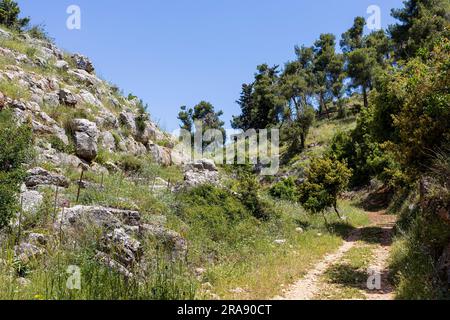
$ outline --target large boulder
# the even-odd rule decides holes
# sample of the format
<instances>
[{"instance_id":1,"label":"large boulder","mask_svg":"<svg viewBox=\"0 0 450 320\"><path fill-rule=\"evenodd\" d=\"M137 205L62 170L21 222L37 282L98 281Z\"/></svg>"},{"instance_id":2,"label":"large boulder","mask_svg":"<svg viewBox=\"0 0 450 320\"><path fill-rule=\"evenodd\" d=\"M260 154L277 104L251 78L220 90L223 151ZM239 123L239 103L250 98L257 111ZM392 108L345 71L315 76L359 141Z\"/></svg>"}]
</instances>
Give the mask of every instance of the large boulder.
<instances>
[{"instance_id":1,"label":"large boulder","mask_svg":"<svg viewBox=\"0 0 450 320\"><path fill-rule=\"evenodd\" d=\"M69 70L69 66L68 62L67 62L63 60L59 60L55 62L55 66L56 68L64 71L68 71Z\"/></svg>"},{"instance_id":2,"label":"large boulder","mask_svg":"<svg viewBox=\"0 0 450 320\"><path fill-rule=\"evenodd\" d=\"M0 38L8 39L11 38L11 33L1 28L0 29Z\"/></svg>"},{"instance_id":3,"label":"large boulder","mask_svg":"<svg viewBox=\"0 0 450 320\"><path fill-rule=\"evenodd\" d=\"M120 141L118 146L120 150L124 152L132 155L137 156L143 155L147 153L147 149L142 143L135 141L132 137L128 137Z\"/></svg>"},{"instance_id":4,"label":"large boulder","mask_svg":"<svg viewBox=\"0 0 450 320\"><path fill-rule=\"evenodd\" d=\"M152 156L154 160L154 161L163 166L170 166L172 163L171 155L171 151L167 148L154 144L152 144L148 146L149 152Z\"/></svg>"},{"instance_id":5,"label":"large boulder","mask_svg":"<svg viewBox=\"0 0 450 320\"><path fill-rule=\"evenodd\" d=\"M136 130L135 139L145 145L147 145L153 141L162 141L166 139L166 138L159 128L151 121L145 121L145 125L143 129L144 130Z\"/></svg>"},{"instance_id":6,"label":"large boulder","mask_svg":"<svg viewBox=\"0 0 450 320\"><path fill-rule=\"evenodd\" d=\"M114 137L111 132L107 131L103 131L100 135L100 141L102 148L108 151L109 152L114 152L116 149L116 142Z\"/></svg>"},{"instance_id":7,"label":"large boulder","mask_svg":"<svg viewBox=\"0 0 450 320\"><path fill-rule=\"evenodd\" d=\"M72 92L66 89L60 89L59 94L59 100L60 104L70 106L72 107L76 106L77 102L78 102L74 94L72 94Z\"/></svg>"},{"instance_id":8,"label":"large boulder","mask_svg":"<svg viewBox=\"0 0 450 320\"><path fill-rule=\"evenodd\" d=\"M22 188L20 195L21 202L23 211L30 213L35 214L43 202L43 196L40 192L32 190L28 190L25 185Z\"/></svg>"},{"instance_id":9,"label":"large boulder","mask_svg":"<svg viewBox=\"0 0 450 320\"><path fill-rule=\"evenodd\" d=\"M60 102L60 96L59 94L55 92L50 92L52 93L45 93L42 98L43 103L44 103L48 106L52 107L56 107L59 106Z\"/></svg>"},{"instance_id":10,"label":"large boulder","mask_svg":"<svg viewBox=\"0 0 450 320\"><path fill-rule=\"evenodd\" d=\"M69 187L69 180L62 175L55 173L50 172L44 169L39 167L34 168L27 171L27 176L25 182L26 187L30 188L34 188L38 186L45 185L53 185L65 188Z\"/></svg>"},{"instance_id":11,"label":"large boulder","mask_svg":"<svg viewBox=\"0 0 450 320\"><path fill-rule=\"evenodd\" d=\"M132 278L134 275L127 269L121 264L115 260L109 255L103 252L97 252L96 257L95 255L95 260L109 269L119 273L127 278Z\"/></svg>"},{"instance_id":12,"label":"large boulder","mask_svg":"<svg viewBox=\"0 0 450 320\"><path fill-rule=\"evenodd\" d=\"M119 118L120 123L125 127L130 130L130 133L134 136L138 135L137 134L136 121L136 117L134 113L127 111L125 111L120 113Z\"/></svg>"},{"instance_id":13,"label":"large boulder","mask_svg":"<svg viewBox=\"0 0 450 320\"><path fill-rule=\"evenodd\" d=\"M218 184L220 178L219 173L216 166L212 160L203 159L187 164L185 167L183 188L184 187L190 188L205 184Z\"/></svg>"},{"instance_id":14,"label":"large boulder","mask_svg":"<svg viewBox=\"0 0 450 320\"><path fill-rule=\"evenodd\" d=\"M102 81L94 75L87 72L87 71L80 69L76 69L78 70L69 70L67 73L75 78L80 82L86 85L91 86L96 86L101 85Z\"/></svg>"},{"instance_id":15,"label":"large boulder","mask_svg":"<svg viewBox=\"0 0 450 320\"><path fill-rule=\"evenodd\" d=\"M86 90L81 90L79 94L81 98L84 102L93 106L95 106L102 109L103 107L104 109L103 103L90 92Z\"/></svg>"},{"instance_id":16,"label":"large boulder","mask_svg":"<svg viewBox=\"0 0 450 320\"><path fill-rule=\"evenodd\" d=\"M20 261L23 264L27 264L37 259L43 255L45 251L41 248L33 244L29 243L21 243L20 245L16 245L14 248L14 253L15 259Z\"/></svg>"},{"instance_id":17,"label":"large boulder","mask_svg":"<svg viewBox=\"0 0 450 320\"><path fill-rule=\"evenodd\" d=\"M71 56L76 65L78 69L84 70L85 71L91 74L92 73L96 70L95 69L91 61L86 57L82 55L78 54L75 54Z\"/></svg>"},{"instance_id":18,"label":"large boulder","mask_svg":"<svg viewBox=\"0 0 450 320\"><path fill-rule=\"evenodd\" d=\"M95 159L97 155L98 151L98 140L99 132L95 123L92 122L85 119L74 119L72 122L72 129L74 133L74 136L77 156L86 161L91 161Z\"/></svg>"},{"instance_id":19,"label":"large boulder","mask_svg":"<svg viewBox=\"0 0 450 320\"><path fill-rule=\"evenodd\" d=\"M123 228L118 228L110 232L105 235L102 240L102 251L111 255L113 259L118 261L122 264L127 267L131 266L135 264L139 261L142 254L142 247L140 242L134 239L127 234Z\"/></svg>"},{"instance_id":20,"label":"large boulder","mask_svg":"<svg viewBox=\"0 0 450 320\"><path fill-rule=\"evenodd\" d=\"M140 222L140 215L138 211L124 210L95 206L76 206L66 210L63 214L62 212L60 218L64 226L69 227L84 226L92 224L102 228L111 229L121 228L125 225L130 226L138 226Z\"/></svg>"}]
</instances>

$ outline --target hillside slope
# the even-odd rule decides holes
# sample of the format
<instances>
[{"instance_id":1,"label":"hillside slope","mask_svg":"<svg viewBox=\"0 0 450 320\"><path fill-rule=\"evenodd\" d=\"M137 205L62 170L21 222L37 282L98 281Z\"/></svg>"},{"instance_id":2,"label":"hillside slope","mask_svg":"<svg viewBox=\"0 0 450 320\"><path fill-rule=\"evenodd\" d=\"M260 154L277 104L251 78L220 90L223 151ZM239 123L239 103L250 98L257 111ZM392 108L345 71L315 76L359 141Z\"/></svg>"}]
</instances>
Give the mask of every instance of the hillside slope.
<instances>
[{"instance_id":1,"label":"hillside slope","mask_svg":"<svg viewBox=\"0 0 450 320\"><path fill-rule=\"evenodd\" d=\"M62 52L50 42L32 38L25 33L18 34L3 29L0 33L0 105L2 114L12 113L17 122L32 126L34 159L26 165L27 173L19 197L21 206L9 226L1 231L0 281L3 289L0 295L1 299L176 299L199 298L269 298L279 293L283 286L307 271L313 264L342 243L342 234L329 230L320 217L309 216L298 204L278 201L268 197L266 190L246 190L246 180L240 177L234 168L218 168L207 159L190 164L190 160L172 151L175 141L171 136L163 132L149 119L141 102L135 97L123 97L117 88L98 78L88 58ZM368 223L364 213L347 202L342 202L351 228ZM262 220L253 209L253 204L240 193L256 192L258 205L264 208L266 217ZM80 272L82 287L73 289L66 284L74 270ZM330 221L340 228L339 219L332 217ZM329 143L330 135L325 134L323 144ZM320 123L314 132L322 131ZM339 122L330 126L342 126Z\"/></svg>"}]
</instances>

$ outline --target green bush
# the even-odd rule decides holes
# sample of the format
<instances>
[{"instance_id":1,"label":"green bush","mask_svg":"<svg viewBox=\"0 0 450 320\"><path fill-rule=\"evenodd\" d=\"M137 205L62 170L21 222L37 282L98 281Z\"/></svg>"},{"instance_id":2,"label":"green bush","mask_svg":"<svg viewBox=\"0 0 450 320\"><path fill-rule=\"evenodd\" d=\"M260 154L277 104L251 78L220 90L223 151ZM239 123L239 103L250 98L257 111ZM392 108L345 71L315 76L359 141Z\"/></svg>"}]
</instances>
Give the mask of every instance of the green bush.
<instances>
[{"instance_id":1,"label":"green bush","mask_svg":"<svg viewBox=\"0 0 450 320\"><path fill-rule=\"evenodd\" d=\"M347 163L348 167L352 169L353 173L351 181L351 186L360 186L368 184L373 177L383 178L387 168L392 168L394 163L389 154L373 138L367 131L367 128L364 123L367 118L364 110L358 121L357 127L351 132L339 132L334 136L328 152L330 156Z\"/></svg>"},{"instance_id":2,"label":"green bush","mask_svg":"<svg viewBox=\"0 0 450 320\"><path fill-rule=\"evenodd\" d=\"M126 155L121 156L117 163L121 169L125 171L125 172L134 173L139 173L142 169L144 167L144 163L143 160L139 159L138 157L126 154Z\"/></svg>"},{"instance_id":3,"label":"green bush","mask_svg":"<svg viewBox=\"0 0 450 320\"><path fill-rule=\"evenodd\" d=\"M293 177L289 177L277 183L270 188L269 193L272 197L284 200L291 201L295 202L298 201L298 193L297 186Z\"/></svg>"},{"instance_id":4,"label":"green bush","mask_svg":"<svg viewBox=\"0 0 450 320\"><path fill-rule=\"evenodd\" d=\"M374 110L373 121L374 133L382 142L387 141L387 145L395 154L397 159L411 177L417 177L417 173L426 171L433 159L433 150L439 150L450 144L450 97L448 86L450 79L450 40L442 39L436 45L432 52L428 52L422 56L411 60L399 70L386 75L381 82L374 98Z\"/></svg>"},{"instance_id":5,"label":"green bush","mask_svg":"<svg viewBox=\"0 0 450 320\"><path fill-rule=\"evenodd\" d=\"M306 180L299 188L300 202L307 211L314 213L321 213L330 208L334 208L338 215L337 203L338 197L347 189L351 176L351 170L347 168L346 164L328 157L324 157L322 158L312 159L310 166L306 171Z\"/></svg>"},{"instance_id":6,"label":"green bush","mask_svg":"<svg viewBox=\"0 0 450 320\"><path fill-rule=\"evenodd\" d=\"M53 149L58 150L56 151L64 153L68 154L72 154L75 153L75 148L70 138L69 140L69 144L67 145L58 137L54 135L52 135L48 137L48 141L51 145Z\"/></svg>"},{"instance_id":7,"label":"green bush","mask_svg":"<svg viewBox=\"0 0 450 320\"><path fill-rule=\"evenodd\" d=\"M266 201L262 199L259 195L260 185L257 180L254 174L250 173L246 171L239 172L238 192L240 195L241 202L243 203L252 215L258 219L263 220L269 220L274 213Z\"/></svg>"},{"instance_id":8,"label":"green bush","mask_svg":"<svg viewBox=\"0 0 450 320\"><path fill-rule=\"evenodd\" d=\"M17 211L18 207L17 194L20 189L20 185L25 177L25 173L23 168L23 164L31 159L32 131L29 125L24 125L18 126L15 121L10 112L2 111L0 113L0 178L0 228L5 226ZM11 137L14 137L14 143L11 143Z\"/></svg>"},{"instance_id":9,"label":"green bush","mask_svg":"<svg viewBox=\"0 0 450 320\"><path fill-rule=\"evenodd\" d=\"M55 42L54 41L49 35L45 29L45 26L43 25L35 25L27 29L27 33L32 37L39 40L47 41L51 43Z\"/></svg>"},{"instance_id":10,"label":"green bush","mask_svg":"<svg viewBox=\"0 0 450 320\"><path fill-rule=\"evenodd\" d=\"M177 212L179 218L183 221L183 225L189 226L188 239L190 243L190 251L191 259L197 262L203 263L220 260L234 254L247 240L258 234L255 230L258 225L257 221L238 197L234 195L230 192L210 185L203 185L183 193L178 196L178 200L179 206Z\"/></svg>"}]
</instances>

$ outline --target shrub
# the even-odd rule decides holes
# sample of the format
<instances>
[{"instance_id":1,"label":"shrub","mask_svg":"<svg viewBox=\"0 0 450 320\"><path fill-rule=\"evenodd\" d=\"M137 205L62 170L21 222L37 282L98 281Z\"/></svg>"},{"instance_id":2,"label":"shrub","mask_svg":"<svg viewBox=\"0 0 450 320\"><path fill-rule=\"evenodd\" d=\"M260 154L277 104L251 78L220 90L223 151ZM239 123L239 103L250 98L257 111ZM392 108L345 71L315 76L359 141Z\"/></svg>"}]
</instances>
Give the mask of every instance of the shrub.
<instances>
[{"instance_id":1,"label":"shrub","mask_svg":"<svg viewBox=\"0 0 450 320\"><path fill-rule=\"evenodd\" d=\"M95 160L98 164L103 165L104 165L109 161L111 157L109 151L106 150L102 148L99 148L96 159Z\"/></svg>"},{"instance_id":2,"label":"shrub","mask_svg":"<svg viewBox=\"0 0 450 320\"><path fill-rule=\"evenodd\" d=\"M27 125L18 126L10 113L2 110L0 113L0 167L0 229L8 224L12 216L17 212L18 206L17 198L16 194L19 192L20 186L25 176L23 168L23 163L31 159L32 132L31 128ZM11 143L11 137L14 137L14 143Z\"/></svg>"},{"instance_id":3,"label":"shrub","mask_svg":"<svg viewBox=\"0 0 450 320\"><path fill-rule=\"evenodd\" d=\"M433 158L432 150L439 150L450 143L450 95L448 89L448 85L450 81L450 39L441 39L432 52L411 60L404 66L396 72L386 75L381 83L375 96L374 123L377 135L385 141L389 141L389 148L394 151L399 162L408 171L411 176L417 176L418 172L426 171Z\"/></svg>"},{"instance_id":4,"label":"shrub","mask_svg":"<svg viewBox=\"0 0 450 320\"><path fill-rule=\"evenodd\" d=\"M72 141L69 141L69 144L67 145L58 137L56 135L52 135L48 137L48 141L51 145L53 149L57 150L59 152L70 154L74 153L75 152L75 148Z\"/></svg>"},{"instance_id":5,"label":"shrub","mask_svg":"<svg viewBox=\"0 0 450 320\"><path fill-rule=\"evenodd\" d=\"M260 185L257 180L255 176L251 173L245 171L239 172L239 177L238 192L240 193L240 197L241 201L254 217L261 220L268 220L273 213L269 205L265 201L260 198L259 193Z\"/></svg>"},{"instance_id":6,"label":"shrub","mask_svg":"<svg viewBox=\"0 0 450 320\"><path fill-rule=\"evenodd\" d=\"M141 171L144 165L143 161L137 157L130 155L124 155L118 160L118 164L121 169L127 172L133 173L137 173Z\"/></svg>"},{"instance_id":7,"label":"shrub","mask_svg":"<svg viewBox=\"0 0 450 320\"><path fill-rule=\"evenodd\" d=\"M240 198L228 191L209 185L203 185L183 193L178 196L179 205L178 210L178 215L185 225L189 226L188 239L190 243L190 255L193 260L202 263L210 263L227 257L234 256L237 250L240 250L247 238L251 238L256 233L252 231L258 226L257 221L250 213L248 209L242 202Z\"/></svg>"},{"instance_id":8,"label":"shrub","mask_svg":"<svg viewBox=\"0 0 450 320\"><path fill-rule=\"evenodd\" d=\"M347 168L346 164L329 157L324 157L322 158L312 159L310 166L306 171L306 181L299 187L300 202L307 211L314 213L322 213L329 208L333 208L339 216L337 205L338 196L345 191L348 186L351 176L351 170Z\"/></svg>"},{"instance_id":9,"label":"shrub","mask_svg":"<svg viewBox=\"0 0 450 320\"><path fill-rule=\"evenodd\" d=\"M46 30L44 25L35 25L33 26L27 30L27 33L32 37L39 40L47 41L51 43L55 42L54 41L48 34Z\"/></svg>"},{"instance_id":10,"label":"shrub","mask_svg":"<svg viewBox=\"0 0 450 320\"><path fill-rule=\"evenodd\" d=\"M277 198L284 200L292 201L294 202L298 200L297 186L296 185L295 180L293 177L289 177L279 182L272 186L270 190L269 189L269 193L272 197Z\"/></svg>"},{"instance_id":11,"label":"shrub","mask_svg":"<svg viewBox=\"0 0 450 320\"><path fill-rule=\"evenodd\" d=\"M395 174L394 171L396 164L391 153L386 150L381 143L379 143L372 133L373 111L371 108L363 109L358 119L356 128L350 132L338 132L333 138L328 152L329 156L333 157L342 162L346 162L349 168L354 172L351 180L351 186L361 186L369 183L372 177L377 177L384 181L388 181Z\"/></svg>"},{"instance_id":12,"label":"shrub","mask_svg":"<svg viewBox=\"0 0 450 320\"><path fill-rule=\"evenodd\" d=\"M149 116L147 112L148 106L144 104L142 100L140 100L138 104L138 115L135 119L135 122L137 130L142 133L143 132L145 131L146 127L146 123L149 119Z\"/></svg>"}]
</instances>

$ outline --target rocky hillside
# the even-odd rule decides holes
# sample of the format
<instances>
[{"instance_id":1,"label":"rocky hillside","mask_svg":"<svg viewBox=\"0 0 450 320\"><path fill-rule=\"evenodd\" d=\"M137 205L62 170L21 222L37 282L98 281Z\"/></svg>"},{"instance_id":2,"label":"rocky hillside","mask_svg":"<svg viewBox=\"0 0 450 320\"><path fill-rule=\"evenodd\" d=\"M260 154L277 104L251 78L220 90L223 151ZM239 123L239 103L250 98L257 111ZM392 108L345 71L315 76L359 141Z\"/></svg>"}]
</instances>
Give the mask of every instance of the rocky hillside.
<instances>
[{"instance_id":1,"label":"rocky hillside","mask_svg":"<svg viewBox=\"0 0 450 320\"><path fill-rule=\"evenodd\" d=\"M0 108L11 108L21 123L31 121L36 141L36 146L39 157L38 162L50 162L56 166L67 165L78 167L80 163L92 164L102 152L136 155L150 154L158 164L168 166L179 159L173 159L169 147L173 145L173 138L162 131L148 118L141 101L134 97L127 98L121 95L118 88L97 77L94 66L89 59L79 54L69 54L62 51L49 41L34 39L24 34L16 35L1 29L0 36Z\"/></svg>"},{"instance_id":2,"label":"rocky hillside","mask_svg":"<svg viewBox=\"0 0 450 320\"><path fill-rule=\"evenodd\" d=\"M29 268L32 263L61 249L62 237L83 247L82 237L94 229L98 230L100 235L94 248L96 261L129 278L133 276L137 265L145 265L144 242L151 238L164 245L174 260L186 257L187 241L179 234L165 227L166 216L156 214L152 204L159 190L170 190L182 187L183 171L178 165L185 164L186 185L192 186L219 178L214 164L206 160L189 165L188 159L172 151L176 139L161 130L150 118L142 102L134 96L124 97L118 88L97 77L92 62L85 56L63 52L50 41L32 38L26 33L17 34L0 28L0 110L10 110L18 124L30 124L33 133L34 161L27 164L27 173L20 195L21 210L11 222L10 228L2 231L0 242L6 252L13 241L13 264L19 261L21 266ZM151 173L139 174L145 163ZM22 282L29 283L22 273L18 279Z\"/></svg>"}]
</instances>

